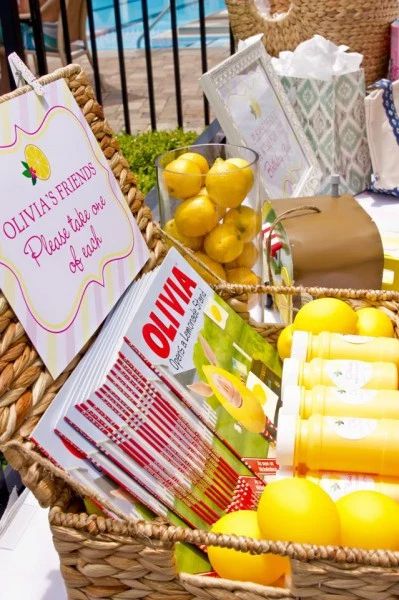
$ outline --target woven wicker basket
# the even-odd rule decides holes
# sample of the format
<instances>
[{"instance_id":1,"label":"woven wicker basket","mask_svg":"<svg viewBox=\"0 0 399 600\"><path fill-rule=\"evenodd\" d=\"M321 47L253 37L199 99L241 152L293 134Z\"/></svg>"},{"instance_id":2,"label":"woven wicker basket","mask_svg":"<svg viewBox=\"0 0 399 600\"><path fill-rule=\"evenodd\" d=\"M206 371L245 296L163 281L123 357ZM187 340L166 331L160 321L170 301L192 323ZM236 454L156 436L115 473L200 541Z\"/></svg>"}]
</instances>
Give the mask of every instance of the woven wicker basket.
<instances>
[{"instance_id":1,"label":"woven wicker basket","mask_svg":"<svg viewBox=\"0 0 399 600\"><path fill-rule=\"evenodd\" d=\"M117 521L83 513L80 497L87 495L87 490L74 483L66 472L60 470L37 452L27 438L80 358L73 361L63 375L54 382L46 370L5 298L0 295L0 448L12 466L20 472L25 483L34 493L43 506L51 506L50 523L70 600L112 599L179 600L208 599L231 600L267 600L284 598L351 599L365 598L375 600L399 598L399 553L380 551L367 552L357 549L309 546L289 543L258 541L174 527L162 522ZM234 548L244 552L261 553L271 552L292 558L292 590L176 573L174 562L174 543L184 541L200 546L208 544ZM84 74L78 66L70 66L42 79L43 85L64 76L91 127L126 197L151 252L147 269L151 269L162 260L165 250L159 228L153 223L125 159L120 154L117 143L104 119L102 111ZM399 330L399 293L309 288L284 288L285 293L295 294L308 293L314 297L333 296L343 298L356 307L367 305L381 306L393 320L397 334ZM262 286L255 288L222 284L215 289L239 312L245 317L248 292L282 292L281 288ZM254 324L257 330L270 341L275 341L280 327ZM1 102L30 90L27 86L0 100Z\"/></svg>"},{"instance_id":2,"label":"woven wicker basket","mask_svg":"<svg viewBox=\"0 0 399 600\"><path fill-rule=\"evenodd\" d=\"M235 37L239 39L244 39L261 32L265 34L264 39L265 46L270 55L277 56L282 50L293 50L300 43L310 38L315 34L319 34L338 44L345 44L353 51L364 54L364 64L367 85L386 76L389 58L390 25L399 15L399 5L397 0L291 0L271 0L271 14L261 13L256 4L256 0L226 0L232 29Z\"/></svg>"}]
</instances>

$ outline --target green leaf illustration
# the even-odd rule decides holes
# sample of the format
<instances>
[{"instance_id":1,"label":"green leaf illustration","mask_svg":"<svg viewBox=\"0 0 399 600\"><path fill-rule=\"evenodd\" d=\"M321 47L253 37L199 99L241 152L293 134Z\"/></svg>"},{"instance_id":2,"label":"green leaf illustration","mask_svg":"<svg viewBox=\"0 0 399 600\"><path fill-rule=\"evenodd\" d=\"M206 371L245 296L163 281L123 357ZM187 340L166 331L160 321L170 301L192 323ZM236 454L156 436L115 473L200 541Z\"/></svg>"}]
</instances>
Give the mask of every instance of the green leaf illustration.
<instances>
[{"instance_id":1,"label":"green leaf illustration","mask_svg":"<svg viewBox=\"0 0 399 600\"><path fill-rule=\"evenodd\" d=\"M33 177L32 176L29 170L28 169L26 170L22 173L25 177L29 178Z\"/></svg>"}]
</instances>

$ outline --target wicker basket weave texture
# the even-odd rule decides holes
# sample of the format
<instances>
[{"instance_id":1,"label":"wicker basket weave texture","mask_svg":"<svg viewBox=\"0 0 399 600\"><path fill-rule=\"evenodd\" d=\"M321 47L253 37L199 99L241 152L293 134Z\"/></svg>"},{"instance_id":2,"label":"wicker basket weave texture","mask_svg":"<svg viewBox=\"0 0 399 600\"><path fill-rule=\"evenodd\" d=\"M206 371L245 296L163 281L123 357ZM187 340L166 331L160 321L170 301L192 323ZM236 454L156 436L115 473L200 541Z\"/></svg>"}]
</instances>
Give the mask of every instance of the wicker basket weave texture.
<instances>
[{"instance_id":1,"label":"wicker basket weave texture","mask_svg":"<svg viewBox=\"0 0 399 600\"><path fill-rule=\"evenodd\" d=\"M364 55L363 67L364 65L367 85L387 75L390 43L390 25L399 15L399 5L397 0L291 0L272 0L271 5L271 16L257 9L256 0L226 0L232 29L236 39L245 39L258 33L264 33L264 45L271 56L278 56L279 52L285 50L293 50L302 42L318 33L337 44L345 44L353 51L359 52Z\"/></svg>"},{"instance_id":2,"label":"wicker basket weave texture","mask_svg":"<svg viewBox=\"0 0 399 600\"><path fill-rule=\"evenodd\" d=\"M88 491L73 483L69 475L56 467L36 451L28 440L28 436L78 361L79 356L71 363L65 373L54 382L49 375L4 297L0 295L0 447L13 467L19 470L26 484L35 494L43 506L51 506L50 521L70 600L90 600L97 598L120 600L138 598L149 600L181 599L268 600L284 598L351 599L366 598L376 600L399 597L399 554L381 551L369 552L353 549L308 546L275 542L262 542L171 527L163 523L145 523L123 519L119 521L82 513L82 504L75 494L86 495ZM176 575L173 554L174 543L184 541L200 546L207 543L234 548L244 552L264 553L271 552L292 558L293 576L293 591L197 576ZM146 269L151 269L162 260L165 250L160 231L155 224L124 158L96 100L92 88L80 67L70 66L42 79L43 85L60 77L65 78L105 154L134 214L152 255ZM399 293L389 292L287 288L283 291L292 294L309 293L315 297L334 296L346 299L356 306L379 305L392 318L397 334L399 330ZM239 312L246 318L248 293L281 293L281 289L263 286L253 288L223 284L216 289ZM275 340L279 327L253 323L254 327L270 341ZM27 87L0 99L0 103L28 91Z\"/></svg>"}]
</instances>

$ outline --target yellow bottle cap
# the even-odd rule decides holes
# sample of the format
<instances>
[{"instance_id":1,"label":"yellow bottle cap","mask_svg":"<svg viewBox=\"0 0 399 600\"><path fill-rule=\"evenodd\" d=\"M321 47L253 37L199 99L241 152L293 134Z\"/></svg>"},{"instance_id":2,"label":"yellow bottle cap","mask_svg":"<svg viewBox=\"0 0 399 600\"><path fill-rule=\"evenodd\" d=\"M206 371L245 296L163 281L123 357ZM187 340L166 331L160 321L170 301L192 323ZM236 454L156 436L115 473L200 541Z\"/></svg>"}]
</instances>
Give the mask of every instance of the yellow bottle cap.
<instances>
[{"instance_id":1,"label":"yellow bottle cap","mask_svg":"<svg viewBox=\"0 0 399 600\"><path fill-rule=\"evenodd\" d=\"M291 357L299 360L306 361L307 355L307 351L310 335L308 332L300 331L296 331L293 333L291 353Z\"/></svg>"},{"instance_id":2,"label":"yellow bottle cap","mask_svg":"<svg viewBox=\"0 0 399 600\"><path fill-rule=\"evenodd\" d=\"M294 467L295 449L296 427L297 419L295 415L279 414L278 427L276 446L276 459L280 469L286 470L288 468L292 469Z\"/></svg>"}]
</instances>

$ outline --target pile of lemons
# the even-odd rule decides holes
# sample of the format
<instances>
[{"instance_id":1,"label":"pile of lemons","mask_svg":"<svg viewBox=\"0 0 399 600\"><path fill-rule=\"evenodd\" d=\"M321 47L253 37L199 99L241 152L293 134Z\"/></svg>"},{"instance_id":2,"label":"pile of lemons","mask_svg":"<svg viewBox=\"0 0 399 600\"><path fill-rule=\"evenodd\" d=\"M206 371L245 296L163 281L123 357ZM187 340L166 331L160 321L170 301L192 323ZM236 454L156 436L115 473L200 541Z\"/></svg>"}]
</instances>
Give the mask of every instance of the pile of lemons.
<instances>
[{"instance_id":1,"label":"pile of lemons","mask_svg":"<svg viewBox=\"0 0 399 600\"><path fill-rule=\"evenodd\" d=\"M370 307L362 308L356 311L343 301L335 298L320 298L305 304L298 312L292 324L283 329L278 339L277 348L281 359L290 357L293 332L301 330L315 334L326 332L375 337L395 337L392 322L388 315L378 308Z\"/></svg>"},{"instance_id":2,"label":"pile of lemons","mask_svg":"<svg viewBox=\"0 0 399 600\"><path fill-rule=\"evenodd\" d=\"M211 167L203 155L193 152L186 152L166 165L163 172L163 178L169 194L179 202L172 219L165 224L164 229L168 234L190 248L205 265L220 278L229 282L250 285L259 283L259 279L252 269L258 258L258 250L253 241L261 228L261 217L252 207L242 205L254 183L254 176L251 167L247 161L241 158L216 159ZM206 281L214 284L218 281L192 260L192 264Z\"/></svg>"},{"instance_id":3,"label":"pile of lemons","mask_svg":"<svg viewBox=\"0 0 399 600\"><path fill-rule=\"evenodd\" d=\"M399 550L399 504L392 499L378 492L370 491L356 491L342 497L335 503L323 489L314 483L300 478L288 478L274 481L266 486L261 497L257 511L244 510L226 514L213 525L211 532L239 536L249 537L256 540L281 541L321 545L335 545L369 549ZM282 585L284 578L289 572L289 562L288 558L270 553L255 555L231 549L208 545L208 556L213 568L220 577L268 585Z\"/></svg>"}]
</instances>

